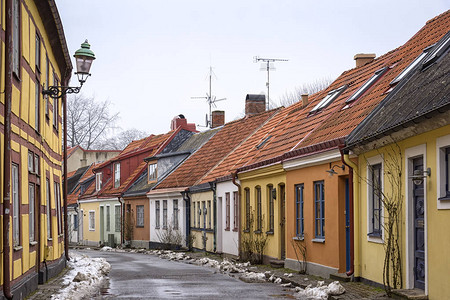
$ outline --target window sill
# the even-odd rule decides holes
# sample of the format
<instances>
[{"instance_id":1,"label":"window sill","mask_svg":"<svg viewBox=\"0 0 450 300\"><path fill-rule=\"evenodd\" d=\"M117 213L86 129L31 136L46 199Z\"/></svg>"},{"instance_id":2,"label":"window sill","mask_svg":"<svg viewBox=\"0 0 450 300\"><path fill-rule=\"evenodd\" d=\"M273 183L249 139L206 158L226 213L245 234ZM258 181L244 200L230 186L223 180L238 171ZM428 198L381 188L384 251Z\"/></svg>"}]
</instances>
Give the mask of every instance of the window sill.
<instances>
[{"instance_id":1,"label":"window sill","mask_svg":"<svg viewBox=\"0 0 450 300\"><path fill-rule=\"evenodd\" d=\"M440 201L450 201L450 196L444 196L437 199Z\"/></svg>"},{"instance_id":2,"label":"window sill","mask_svg":"<svg viewBox=\"0 0 450 300\"><path fill-rule=\"evenodd\" d=\"M89 231L95 231L95 229L89 229Z\"/></svg>"},{"instance_id":3,"label":"window sill","mask_svg":"<svg viewBox=\"0 0 450 300\"><path fill-rule=\"evenodd\" d=\"M274 231L272 230L273 231L268 231L267 230L266 235L274 235Z\"/></svg>"},{"instance_id":4,"label":"window sill","mask_svg":"<svg viewBox=\"0 0 450 300\"><path fill-rule=\"evenodd\" d=\"M52 238L47 238L48 241L52 241Z\"/></svg>"},{"instance_id":5,"label":"window sill","mask_svg":"<svg viewBox=\"0 0 450 300\"><path fill-rule=\"evenodd\" d=\"M382 235L375 234L371 233L370 233L368 234L367 235L367 240L370 242L381 244L385 243L384 242L382 238Z\"/></svg>"},{"instance_id":6,"label":"window sill","mask_svg":"<svg viewBox=\"0 0 450 300\"><path fill-rule=\"evenodd\" d=\"M255 230L254 233L256 234L260 234L263 232L260 230Z\"/></svg>"},{"instance_id":7,"label":"window sill","mask_svg":"<svg viewBox=\"0 0 450 300\"><path fill-rule=\"evenodd\" d=\"M311 240L312 242L317 243L323 243L321 244L325 243L325 238L315 238Z\"/></svg>"},{"instance_id":8,"label":"window sill","mask_svg":"<svg viewBox=\"0 0 450 300\"><path fill-rule=\"evenodd\" d=\"M238 232L238 228L234 228L232 231L234 232Z\"/></svg>"},{"instance_id":9,"label":"window sill","mask_svg":"<svg viewBox=\"0 0 450 300\"><path fill-rule=\"evenodd\" d=\"M144 228L144 225L140 226L136 226L136 228Z\"/></svg>"},{"instance_id":10,"label":"window sill","mask_svg":"<svg viewBox=\"0 0 450 300\"><path fill-rule=\"evenodd\" d=\"M31 241L28 243L32 246L37 245L38 242L36 241Z\"/></svg>"},{"instance_id":11,"label":"window sill","mask_svg":"<svg viewBox=\"0 0 450 300\"><path fill-rule=\"evenodd\" d=\"M293 240L300 241L304 241L304 236L296 236L292 238Z\"/></svg>"},{"instance_id":12,"label":"window sill","mask_svg":"<svg viewBox=\"0 0 450 300\"><path fill-rule=\"evenodd\" d=\"M228 227L223 230L227 231L230 231L230 228Z\"/></svg>"},{"instance_id":13,"label":"window sill","mask_svg":"<svg viewBox=\"0 0 450 300\"><path fill-rule=\"evenodd\" d=\"M244 229L243 232L245 233L249 233L251 231L247 229Z\"/></svg>"},{"instance_id":14,"label":"window sill","mask_svg":"<svg viewBox=\"0 0 450 300\"><path fill-rule=\"evenodd\" d=\"M15 251L19 251L23 249L23 247L21 246L14 246L13 249Z\"/></svg>"},{"instance_id":15,"label":"window sill","mask_svg":"<svg viewBox=\"0 0 450 300\"><path fill-rule=\"evenodd\" d=\"M381 239L382 235L381 233L375 233L371 232L373 233L368 233L367 236L373 238Z\"/></svg>"}]
</instances>

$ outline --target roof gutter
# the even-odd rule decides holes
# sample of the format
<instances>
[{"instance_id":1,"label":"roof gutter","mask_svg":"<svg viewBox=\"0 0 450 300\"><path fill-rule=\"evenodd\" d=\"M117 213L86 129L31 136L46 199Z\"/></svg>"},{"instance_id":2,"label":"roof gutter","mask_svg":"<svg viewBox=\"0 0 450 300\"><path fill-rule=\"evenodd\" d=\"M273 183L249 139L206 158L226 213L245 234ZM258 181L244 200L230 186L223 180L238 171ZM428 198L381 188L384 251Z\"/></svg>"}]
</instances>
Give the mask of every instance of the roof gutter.
<instances>
[{"instance_id":1,"label":"roof gutter","mask_svg":"<svg viewBox=\"0 0 450 300\"><path fill-rule=\"evenodd\" d=\"M8 299L12 299L10 275L10 242L9 238L10 220L10 208L11 160L11 114L12 92L13 53L12 29L13 25L12 17L13 1L11 0L6 0L6 35L5 39L6 43L5 68L5 99L4 138L3 187L3 243L3 290L4 296Z\"/></svg>"}]
</instances>

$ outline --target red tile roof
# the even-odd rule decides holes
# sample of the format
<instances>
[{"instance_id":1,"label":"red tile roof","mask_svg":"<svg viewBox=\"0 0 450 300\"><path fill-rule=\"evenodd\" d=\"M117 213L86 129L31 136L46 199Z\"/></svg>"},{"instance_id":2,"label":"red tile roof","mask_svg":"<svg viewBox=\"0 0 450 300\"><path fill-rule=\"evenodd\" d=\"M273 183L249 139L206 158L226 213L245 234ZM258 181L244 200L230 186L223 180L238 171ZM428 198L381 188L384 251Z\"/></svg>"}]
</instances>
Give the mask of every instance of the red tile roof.
<instances>
[{"instance_id":1,"label":"red tile roof","mask_svg":"<svg viewBox=\"0 0 450 300\"><path fill-rule=\"evenodd\" d=\"M200 183L201 178L205 176L209 170L222 160L233 151L244 140L272 116L278 111L272 110L248 117L225 124L222 129L218 132L204 145L193 154L179 167L155 188L157 189L170 188L184 186L191 186Z\"/></svg>"}]
</instances>

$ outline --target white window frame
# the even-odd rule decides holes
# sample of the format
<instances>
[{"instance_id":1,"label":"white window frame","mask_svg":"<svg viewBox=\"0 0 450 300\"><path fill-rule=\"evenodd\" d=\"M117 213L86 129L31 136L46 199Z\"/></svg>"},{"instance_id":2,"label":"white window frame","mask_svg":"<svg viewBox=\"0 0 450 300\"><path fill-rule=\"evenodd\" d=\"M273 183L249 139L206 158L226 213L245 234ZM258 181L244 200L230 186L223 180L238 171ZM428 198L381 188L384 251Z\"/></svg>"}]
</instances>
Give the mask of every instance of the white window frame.
<instances>
[{"instance_id":1,"label":"white window frame","mask_svg":"<svg viewBox=\"0 0 450 300\"><path fill-rule=\"evenodd\" d=\"M111 209L110 204L107 204L106 207L106 231L111 231Z\"/></svg>"},{"instance_id":2,"label":"white window frame","mask_svg":"<svg viewBox=\"0 0 450 300\"><path fill-rule=\"evenodd\" d=\"M157 181L157 163L153 163L148 165L148 182L152 182Z\"/></svg>"},{"instance_id":3,"label":"white window frame","mask_svg":"<svg viewBox=\"0 0 450 300\"><path fill-rule=\"evenodd\" d=\"M95 231L95 210L89 210L88 216L89 220L88 221L89 227L89 231ZM93 220L91 219L91 215L93 216Z\"/></svg>"},{"instance_id":4,"label":"white window frame","mask_svg":"<svg viewBox=\"0 0 450 300\"><path fill-rule=\"evenodd\" d=\"M47 177L46 180L46 207L47 227L47 240L52 240L51 231L51 194L50 181Z\"/></svg>"},{"instance_id":5,"label":"white window frame","mask_svg":"<svg viewBox=\"0 0 450 300\"><path fill-rule=\"evenodd\" d=\"M381 187L383 194L385 189L384 185L385 181L384 174L384 160L382 155L378 155L373 157L368 158L366 162L366 195L367 203L366 201L367 209L367 225L366 229L367 239L369 242L380 243L380 244L384 242L384 234L385 234L383 225L381 225L381 236L374 236L368 235L373 232L372 224L371 220L372 216L373 203L371 194L372 186L370 180L372 176L371 167L369 166L374 165L381 164ZM382 207L381 210L381 224L385 223L384 222L384 206L381 202Z\"/></svg>"},{"instance_id":6,"label":"white window frame","mask_svg":"<svg viewBox=\"0 0 450 300\"><path fill-rule=\"evenodd\" d=\"M12 191L13 221L13 246L20 246L20 202L19 189L20 191L19 184L20 186L19 177L19 166L13 163L11 172L12 174L11 187Z\"/></svg>"},{"instance_id":7,"label":"white window frame","mask_svg":"<svg viewBox=\"0 0 450 300\"><path fill-rule=\"evenodd\" d=\"M114 206L115 212L114 210L115 218L115 232L120 232L121 230L121 206L122 205L118 204Z\"/></svg>"},{"instance_id":8,"label":"white window frame","mask_svg":"<svg viewBox=\"0 0 450 300\"><path fill-rule=\"evenodd\" d=\"M136 205L136 227L144 227L145 221L145 215L144 210L145 212L144 205Z\"/></svg>"},{"instance_id":9,"label":"white window frame","mask_svg":"<svg viewBox=\"0 0 450 300\"><path fill-rule=\"evenodd\" d=\"M54 186L55 198L56 208L58 231L58 235L62 234L63 232L62 227L62 223L61 204L61 199L60 186L59 182L54 182Z\"/></svg>"},{"instance_id":10,"label":"white window frame","mask_svg":"<svg viewBox=\"0 0 450 300\"><path fill-rule=\"evenodd\" d=\"M161 209L160 200L156 200L155 203L155 228L159 229L161 226L160 213Z\"/></svg>"},{"instance_id":11,"label":"white window frame","mask_svg":"<svg viewBox=\"0 0 450 300\"><path fill-rule=\"evenodd\" d=\"M384 67L384 68L378 70L359 88L346 100L346 104L354 101L358 99L368 90L372 87L373 87L376 82L377 81L387 72L389 68L388 67Z\"/></svg>"},{"instance_id":12,"label":"white window frame","mask_svg":"<svg viewBox=\"0 0 450 300\"><path fill-rule=\"evenodd\" d=\"M439 198L443 198L446 196L445 179L446 181L445 158L445 148L450 147L450 135L446 135L436 139L436 146L437 168L437 177L436 175L437 183L437 209L440 210L450 209L450 200L439 200Z\"/></svg>"},{"instance_id":13,"label":"white window frame","mask_svg":"<svg viewBox=\"0 0 450 300\"><path fill-rule=\"evenodd\" d=\"M96 173L96 190L97 192L101 190L102 186L102 172L98 173Z\"/></svg>"},{"instance_id":14,"label":"white window frame","mask_svg":"<svg viewBox=\"0 0 450 300\"><path fill-rule=\"evenodd\" d=\"M120 186L120 163L115 163L114 166L114 187L117 188Z\"/></svg>"},{"instance_id":15,"label":"white window frame","mask_svg":"<svg viewBox=\"0 0 450 300\"><path fill-rule=\"evenodd\" d=\"M29 205L29 241L34 243L35 239L35 195L36 187L34 183L29 183L28 189Z\"/></svg>"},{"instance_id":16,"label":"white window frame","mask_svg":"<svg viewBox=\"0 0 450 300\"><path fill-rule=\"evenodd\" d=\"M344 91L346 90L347 86L348 85L344 85L337 89L330 91L309 113L313 113L327 107L330 104Z\"/></svg>"},{"instance_id":17,"label":"white window frame","mask_svg":"<svg viewBox=\"0 0 450 300\"><path fill-rule=\"evenodd\" d=\"M163 200L163 229L168 229L168 200Z\"/></svg>"},{"instance_id":18,"label":"white window frame","mask_svg":"<svg viewBox=\"0 0 450 300\"><path fill-rule=\"evenodd\" d=\"M178 230L179 228L179 203L178 199L173 199L173 228L174 230Z\"/></svg>"}]
</instances>

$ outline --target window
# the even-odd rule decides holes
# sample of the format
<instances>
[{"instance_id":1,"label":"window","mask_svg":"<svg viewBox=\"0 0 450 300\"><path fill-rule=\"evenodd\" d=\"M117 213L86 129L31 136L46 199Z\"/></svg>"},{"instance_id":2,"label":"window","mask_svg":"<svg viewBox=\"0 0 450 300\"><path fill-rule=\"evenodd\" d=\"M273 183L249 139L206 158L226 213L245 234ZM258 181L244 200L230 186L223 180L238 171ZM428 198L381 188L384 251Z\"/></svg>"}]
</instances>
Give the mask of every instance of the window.
<instances>
[{"instance_id":1,"label":"window","mask_svg":"<svg viewBox=\"0 0 450 300\"><path fill-rule=\"evenodd\" d=\"M179 222L178 218L179 212L178 205L178 201L179 200L175 199L173 201L173 228L174 230L178 230L179 226Z\"/></svg>"},{"instance_id":2,"label":"window","mask_svg":"<svg viewBox=\"0 0 450 300\"><path fill-rule=\"evenodd\" d=\"M20 210L19 187L19 169L18 165L14 164L12 164L12 181L11 179L12 193L13 218L13 246L17 246L20 245Z\"/></svg>"},{"instance_id":3,"label":"window","mask_svg":"<svg viewBox=\"0 0 450 300\"><path fill-rule=\"evenodd\" d=\"M121 230L121 206L119 205L115 205L115 232L120 232Z\"/></svg>"},{"instance_id":4,"label":"window","mask_svg":"<svg viewBox=\"0 0 450 300\"><path fill-rule=\"evenodd\" d=\"M212 228L211 221L212 215L211 206L211 202L209 199L208 204L208 209L207 213L208 221L208 228L210 229Z\"/></svg>"},{"instance_id":5,"label":"window","mask_svg":"<svg viewBox=\"0 0 450 300\"><path fill-rule=\"evenodd\" d=\"M233 226L234 230L237 230L238 226L238 192L234 191L236 192L233 192L233 200L234 208L233 215L234 217L233 222Z\"/></svg>"},{"instance_id":6,"label":"window","mask_svg":"<svg viewBox=\"0 0 450 300\"><path fill-rule=\"evenodd\" d=\"M48 55L46 57L46 81L45 85L47 90L49 86L49 71L50 65ZM47 94L45 97L45 113L47 120L49 117L49 97Z\"/></svg>"},{"instance_id":7,"label":"window","mask_svg":"<svg viewBox=\"0 0 450 300\"><path fill-rule=\"evenodd\" d=\"M314 189L315 211L315 237L320 239L324 239L325 237L325 222L324 203L325 205L324 198L324 182L322 181L317 181L319 182L314 182Z\"/></svg>"},{"instance_id":8,"label":"window","mask_svg":"<svg viewBox=\"0 0 450 300\"><path fill-rule=\"evenodd\" d=\"M52 235L51 234L51 211L50 196L51 198L50 182L48 178L46 180L46 208L47 226L47 239L51 239Z\"/></svg>"},{"instance_id":9,"label":"window","mask_svg":"<svg viewBox=\"0 0 450 300\"><path fill-rule=\"evenodd\" d=\"M167 200L163 200L163 229L167 229L167 224L168 226L167 221Z\"/></svg>"},{"instance_id":10,"label":"window","mask_svg":"<svg viewBox=\"0 0 450 300\"><path fill-rule=\"evenodd\" d=\"M200 228L201 216L202 213L201 212L200 202L197 202L197 210L198 214L197 217L198 215L197 222L197 227Z\"/></svg>"},{"instance_id":11,"label":"window","mask_svg":"<svg viewBox=\"0 0 450 300\"><path fill-rule=\"evenodd\" d=\"M117 188L120 186L120 163L115 163L114 166L114 187Z\"/></svg>"},{"instance_id":12,"label":"window","mask_svg":"<svg viewBox=\"0 0 450 300\"><path fill-rule=\"evenodd\" d=\"M20 19L20 1L18 0L13 0L12 16L13 26L12 30L13 46L13 71L19 78L20 74L19 72L20 60L20 54L19 56L20 46L19 42L20 40L20 28L19 26L20 22L19 17Z\"/></svg>"},{"instance_id":13,"label":"window","mask_svg":"<svg viewBox=\"0 0 450 300\"><path fill-rule=\"evenodd\" d=\"M445 199L450 199L450 147L448 147L443 149L440 151L444 152L445 157L443 161L444 171L443 173L445 174L442 178L441 183L442 181L442 186L445 187L444 190L443 197L447 198Z\"/></svg>"},{"instance_id":14,"label":"window","mask_svg":"<svg viewBox=\"0 0 450 300\"><path fill-rule=\"evenodd\" d=\"M90 210L89 213L89 230L91 231L95 231L95 212L94 210Z\"/></svg>"},{"instance_id":15,"label":"window","mask_svg":"<svg viewBox=\"0 0 450 300\"><path fill-rule=\"evenodd\" d=\"M295 200L296 205L295 209L296 213L296 236L299 237L303 237L304 231L304 219L303 208L304 202L303 195L304 185L300 184L295 186Z\"/></svg>"},{"instance_id":16,"label":"window","mask_svg":"<svg viewBox=\"0 0 450 300\"><path fill-rule=\"evenodd\" d=\"M357 99L369 89L383 74L385 74L388 69L388 67L385 67L381 69L376 71L373 76L366 81L350 98L346 100L346 103L349 103L356 100Z\"/></svg>"},{"instance_id":17,"label":"window","mask_svg":"<svg viewBox=\"0 0 450 300\"><path fill-rule=\"evenodd\" d=\"M39 162L39 156L36 154L34 154L34 171L38 176L40 171Z\"/></svg>"},{"instance_id":18,"label":"window","mask_svg":"<svg viewBox=\"0 0 450 300\"><path fill-rule=\"evenodd\" d=\"M59 103L58 99L54 98L53 101L53 126L54 126L56 130L58 130L58 126L59 108ZM53 72L53 84L54 86L58 86L58 80L55 72Z\"/></svg>"},{"instance_id":19,"label":"window","mask_svg":"<svg viewBox=\"0 0 450 300\"><path fill-rule=\"evenodd\" d=\"M429 66L442 56L442 54L446 52L450 45L450 35L448 32L433 48L430 54L425 60L423 63L423 68L427 68Z\"/></svg>"},{"instance_id":20,"label":"window","mask_svg":"<svg viewBox=\"0 0 450 300\"><path fill-rule=\"evenodd\" d=\"M79 215L75 214L73 216L73 231L77 231L78 229L78 216Z\"/></svg>"},{"instance_id":21,"label":"window","mask_svg":"<svg viewBox=\"0 0 450 300\"><path fill-rule=\"evenodd\" d=\"M160 228L160 201L155 201L155 226L156 228Z\"/></svg>"},{"instance_id":22,"label":"window","mask_svg":"<svg viewBox=\"0 0 450 300\"><path fill-rule=\"evenodd\" d=\"M245 222L246 226L245 228L246 230L250 230L250 191L247 187L245 190Z\"/></svg>"},{"instance_id":23,"label":"window","mask_svg":"<svg viewBox=\"0 0 450 300\"><path fill-rule=\"evenodd\" d=\"M99 191L102 187L102 173L97 173L96 176L96 191Z\"/></svg>"},{"instance_id":24,"label":"window","mask_svg":"<svg viewBox=\"0 0 450 300\"><path fill-rule=\"evenodd\" d=\"M153 164L149 164L148 169L148 181L151 182L156 181L157 179L157 164L155 163Z\"/></svg>"},{"instance_id":25,"label":"window","mask_svg":"<svg viewBox=\"0 0 450 300\"><path fill-rule=\"evenodd\" d=\"M60 186L59 182L54 182L54 190L55 194L56 210L57 216L58 230L58 234L61 234L62 232L62 224L61 205Z\"/></svg>"},{"instance_id":26,"label":"window","mask_svg":"<svg viewBox=\"0 0 450 300\"><path fill-rule=\"evenodd\" d=\"M381 163L376 163L378 164L368 165L369 175L369 210L370 223L369 234L370 236L381 237L382 231L382 171L382 167Z\"/></svg>"},{"instance_id":27,"label":"window","mask_svg":"<svg viewBox=\"0 0 450 300\"><path fill-rule=\"evenodd\" d=\"M325 108L335 100L347 87L347 85L345 85L337 89L330 91L314 108L309 112L312 113L313 113L321 110Z\"/></svg>"},{"instance_id":28,"label":"window","mask_svg":"<svg viewBox=\"0 0 450 300\"><path fill-rule=\"evenodd\" d=\"M33 152L29 151L28 152L28 171L32 173L34 173L34 156Z\"/></svg>"},{"instance_id":29,"label":"window","mask_svg":"<svg viewBox=\"0 0 450 300\"><path fill-rule=\"evenodd\" d=\"M407 75L419 64L428 53L431 47L427 47L415 60L398 75L390 82L390 85L393 85L397 83L403 79Z\"/></svg>"},{"instance_id":30,"label":"window","mask_svg":"<svg viewBox=\"0 0 450 300\"><path fill-rule=\"evenodd\" d=\"M41 44L39 35L36 32L35 47L35 62L37 70L38 71L40 71L41 67Z\"/></svg>"},{"instance_id":31,"label":"window","mask_svg":"<svg viewBox=\"0 0 450 300\"><path fill-rule=\"evenodd\" d=\"M35 241L35 186L33 183L29 183L29 241L31 242Z\"/></svg>"},{"instance_id":32,"label":"window","mask_svg":"<svg viewBox=\"0 0 450 300\"><path fill-rule=\"evenodd\" d=\"M110 227L110 205L107 205L106 208L106 231L110 231L111 230Z\"/></svg>"},{"instance_id":33,"label":"window","mask_svg":"<svg viewBox=\"0 0 450 300\"><path fill-rule=\"evenodd\" d=\"M269 232L274 232L274 197L273 193L275 192L272 185L269 185L267 189L267 196L269 200L268 206L269 210Z\"/></svg>"},{"instance_id":34,"label":"window","mask_svg":"<svg viewBox=\"0 0 450 300\"><path fill-rule=\"evenodd\" d=\"M38 81L36 81L35 86L35 129L38 133L40 130L40 85Z\"/></svg>"},{"instance_id":35,"label":"window","mask_svg":"<svg viewBox=\"0 0 450 300\"><path fill-rule=\"evenodd\" d=\"M144 227L144 206L142 205L137 205L136 208L136 227Z\"/></svg>"},{"instance_id":36,"label":"window","mask_svg":"<svg viewBox=\"0 0 450 300\"><path fill-rule=\"evenodd\" d=\"M262 229L262 206L261 193L261 189L258 185L255 189L256 197L257 215L257 226L256 230L259 231L263 230Z\"/></svg>"},{"instance_id":37,"label":"window","mask_svg":"<svg viewBox=\"0 0 450 300\"><path fill-rule=\"evenodd\" d=\"M195 227L196 223L196 217L195 202L192 202L191 215L192 213L192 223L193 221L192 227Z\"/></svg>"},{"instance_id":38,"label":"window","mask_svg":"<svg viewBox=\"0 0 450 300\"><path fill-rule=\"evenodd\" d=\"M230 194L228 191L226 194L225 192L226 210L226 226L225 230L229 230L230 228ZM222 202L222 198L220 196L220 202Z\"/></svg>"}]
</instances>

